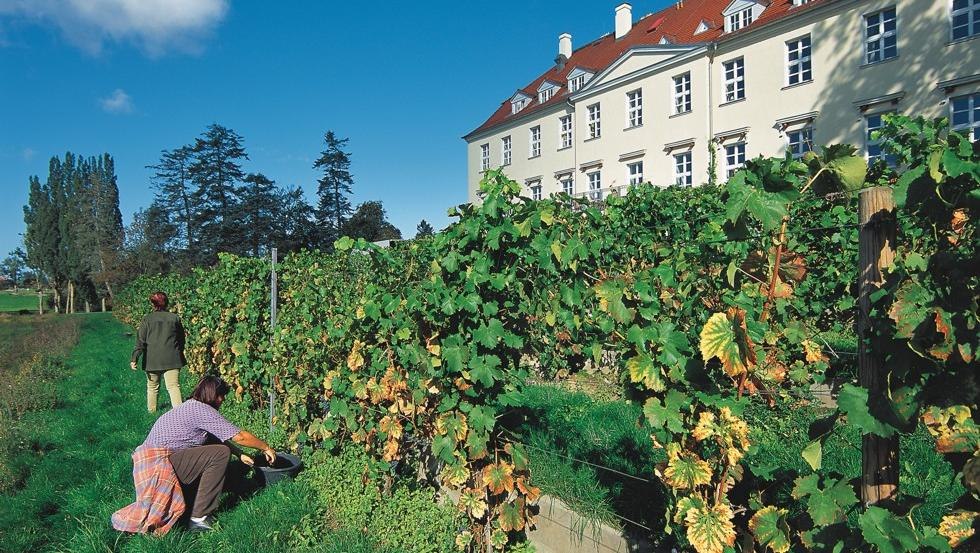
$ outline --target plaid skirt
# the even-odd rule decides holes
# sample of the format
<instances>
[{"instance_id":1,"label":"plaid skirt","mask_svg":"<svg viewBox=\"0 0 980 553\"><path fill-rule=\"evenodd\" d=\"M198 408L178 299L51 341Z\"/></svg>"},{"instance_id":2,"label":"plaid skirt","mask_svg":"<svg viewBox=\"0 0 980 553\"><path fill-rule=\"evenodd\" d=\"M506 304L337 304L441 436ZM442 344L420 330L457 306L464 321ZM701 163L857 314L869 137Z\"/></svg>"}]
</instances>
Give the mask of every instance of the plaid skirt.
<instances>
[{"instance_id":1,"label":"plaid skirt","mask_svg":"<svg viewBox=\"0 0 980 553\"><path fill-rule=\"evenodd\" d=\"M184 512L186 507L179 481L169 460L170 450L165 448L141 446L133 452L133 476L136 492L135 502L113 513L111 520L113 528L122 532L139 533L152 533L159 536L167 534Z\"/></svg>"}]
</instances>

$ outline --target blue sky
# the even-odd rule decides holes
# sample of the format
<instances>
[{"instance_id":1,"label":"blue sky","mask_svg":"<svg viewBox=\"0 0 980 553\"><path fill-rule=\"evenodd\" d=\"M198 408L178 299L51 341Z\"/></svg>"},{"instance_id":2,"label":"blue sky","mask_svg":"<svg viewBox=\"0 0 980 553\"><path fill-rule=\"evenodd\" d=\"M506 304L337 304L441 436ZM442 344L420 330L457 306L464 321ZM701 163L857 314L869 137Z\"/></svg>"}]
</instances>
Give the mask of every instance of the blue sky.
<instances>
[{"instance_id":1,"label":"blue sky","mask_svg":"<svg viewBox=\"0 0 980 553\"><path fill-rule=\"evenodd\" d=\"M576 48L613 29L615 2L527 2L519 3L485 2L277 2L210 0L0 0L0 258L20 244L29 175L46 178L48 158L69 151L88 156L108 152L115 157L124 220L153 199L146 165L157 162L160 151L189 143L214 121L241 133L250 156L245 171L262 172L282 185L301 185L312 202L317 174L311 168L327 129L350 139L355 202L381 199L391 220L409 238L423 217L439 229L448 224L447 207L466 201L466 149L461 136L477 126L517 89L548 68L557 53L557 35L570 31ZM666 2L633 2L634 19L664 6Z\"/></svg>"}]
</instances>

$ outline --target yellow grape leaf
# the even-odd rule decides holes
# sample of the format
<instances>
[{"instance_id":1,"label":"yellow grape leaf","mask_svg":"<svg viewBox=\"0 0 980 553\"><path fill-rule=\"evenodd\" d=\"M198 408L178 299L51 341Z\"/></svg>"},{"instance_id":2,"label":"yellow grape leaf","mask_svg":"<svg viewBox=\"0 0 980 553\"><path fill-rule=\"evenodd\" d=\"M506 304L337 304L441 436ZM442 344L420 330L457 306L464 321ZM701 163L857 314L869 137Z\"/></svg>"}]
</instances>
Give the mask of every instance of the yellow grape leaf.
<instances>
[{"instance_id":1,"label":"yellow grape leaf","mask_svg":"<svg viewBox=\"0 0 980 553\"><path fill-rule=\"evenodd\" d=\"M473 535L471 531L465 530L456 536L455 541L456 548L460 551L468 551L470 546L473 541Z\"/></svg>"},{"instance_id":2,"label":"yellow grape leaf","mask_svg":"<svg viewBox=\"0 0 980 553\"><path fill-rule=\"evenodd\" d=\"M513 471L512 466L502 461L485 467L482 474L484 485L489 489L492 494L498 494L513 491L515 482L512 475Z\"/></svg>"},{"instance_id":3,"label":"yellow grape leaf","mask_svg":"<svg viewBox=\"0 0 980 553\"><path fill-rule=\"evenodd\" d=\"M717 357L722 363L724 372L733 377L747 373L750 367L756 365L755 354L755 347L748 334L745 319L745 311L737 308L732 308L726 313L716 313L711 316L702 330L700 336L700 350L705 361Z\"/></svg>"},{"instance_id":4,"label":"yellow grape leaf","mask_svg":"<svg viewBox=\"0 0 980 553\"><path fill-rule=\"evenodd\" d=\"M384 461L389 462L393 461L399 457L398 453L399 445L398 439L390 438L386 442L383 451L382 457Z\"/></svg>"},{"instance_id":5,"label":"yellow grape leaf","mask_svg":"<svg viewBox=\"0 0 980 553\"><path fill-rule=\"evenodd\" d=\"M818 343L810 340L804 340L801 344L804 350L805 358L808 363L826 362L829 360Z\"/></svg>"},{"instance_id":6,"label":"yellow grape leaf","mask_svg":"<svg viewBox=\"0 0 980 553\"><path fill-rule=\"evenodd\" d=\"M527 502L534 504L540 498L541 492L540 488L535 487L527 483L523 477L516 480L516 487L526 498Z\"/></svg>"},{"instance_id":7,"label":"yellow grape leaf","mask_svg":"<svg viewBox=\"0 0 980 553\"><path fill-rule=\"evenodd\" d=\"M459 503L459 510L467 513L472 517L476 519L482 519L486 514L488 506L485 500L483 493L474 489L467 489L461 493Z\"/></svg>"},{"instance_id":8,"label":"yellow grape leaf","mask_svg":"<svg viewBox=\"0 0 980 553\"><path fill-rule=\"evenodd\" d=\"M790 530L786 518L788 511L771 506L767 506L755 513L749 522L749 527L759 544L764 546L776 553L787 553L790 548Z\"/></svg>"},{"instance_id":9,"label":"yellow grape leaf","mask_svg":"<svg viewBox=\"0 0 980 553\"><path fill-rule=\"evenodd\" d=\"M693 509L700 509L704 508L705 502L699 497L695 495L693 496L686 496L679 499L676 506L676 511L673 519L676 524L680 524L684 522L689 511Z\"/></svg>"},{"instance_id":10,"label":"yellow grape leaf","mask_svg":"<svg viewBox=\"0 0 980 553\"><path fill-rule=\"evenodd\" d=\"M726 546L734 546L736 535L732 520L734 515L730 507L724 504L720 504L713 507L703 506L699 508L690 509L687 513L685 520L688 540L698 553L723 553Z\"/></svg>"},{"instance_id":11,"label":"yellow grape leaf","mask_svg":"<svg viewBox=\"0 0 980 553\"><path fill-rule=\"evenodd\" d=\"M468 480L470 476L470 471L463 465L453 465L449 464L442 472L441 479L444 484L457 488L465 484Z\"/></svg>"},{"instance_id":12,"label":"yellow grape leaf","mask_svg":"<svg viewBox=\"0 0 980 553\"><path fill-rule=\"evenodd\" d=\"M379 430L387 435L391 438L397 439L402 436L402 425L398 420L390 416L384 416L379 422Z\"/></svg>"},{"instance_id":13,"label":"yellow grape leaf","mask_svg":"<svg viewBox=\"0 0 980 553\"><path fill-rule=\"evenodd\" d=\"M361 352L365 344L359 340L355 340L350 353L347 358L347 365L350 370L355 371L364 365L365 360Z\"/></svg>"},{"instance_id":14,"label":"yellow grape leaf","mask_svg":"<svg viewBox=\"0 0 980 553\"><path fill-rule=\"evenodd\" d=\"M641 383L648 389L655 392L661 392L665 390L665 386L660 367L656 365L650 355L641 353L627 360L626 364L630 375L630 380L635 383Z\"/></svg>"},{"instance_id":15,"label":"yellow grape leaf","mask_svg":"<svg viewBox=\"0 0 980 553\"><path fill-rule=\"evenodd\" d=\"M963 511L953 514L947 515L943 517L939 526L939 534L946 538L952 548L956 548L962 543L974 535L975 531L973 527L974 520L980 515L980 513Z\"/></svg>"},{"instance_id":16,"label":"yellow grape leaf","mask_svg":"<svg viewBox=\"0 0 980 553\"><path fill-rule=\"evenodd\" d=\"M711 467L695 453L689 452L681 452L671 457L664 472L664 479L667 485L675 489L693 489L700 485L711 483L712 472Z\"/></svg>"},{"instance_id":17,"label":"yellow grape leaf","mask_svg":"<svg viewBox=\"0 0 980 553\"><path fill-rule=\"evenodd\" d=\"M963 405L956 405L942 409L933 406L922 415L922 420L930 433L936 440L936 450L942 453L972 453L980 448L980 429L973 420L970 408Z\"/></svg>"}]
</instances>

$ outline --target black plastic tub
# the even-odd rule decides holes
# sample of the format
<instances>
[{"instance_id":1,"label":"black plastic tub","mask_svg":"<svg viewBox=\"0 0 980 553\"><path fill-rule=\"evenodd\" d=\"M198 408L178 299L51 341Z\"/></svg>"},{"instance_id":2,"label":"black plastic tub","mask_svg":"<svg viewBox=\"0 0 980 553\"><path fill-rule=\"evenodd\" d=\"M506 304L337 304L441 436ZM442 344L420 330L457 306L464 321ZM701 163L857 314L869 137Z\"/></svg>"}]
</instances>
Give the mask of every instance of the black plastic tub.
<instances>
[{"instance_id":1,"label":"black plastic tub","mask_svg":"<svg viewBox=\"0 0 980 553\"><path fill-rule=\"evenodd\" d=\"M293 479L303 467L302 461L298 456L283 452L276 452L277 457L276 461L272 466L268 466L264 458L261 454L257 455L255 466L257 474L265 486L269 486L284 479Z\"/></svg>"}]
</instances>

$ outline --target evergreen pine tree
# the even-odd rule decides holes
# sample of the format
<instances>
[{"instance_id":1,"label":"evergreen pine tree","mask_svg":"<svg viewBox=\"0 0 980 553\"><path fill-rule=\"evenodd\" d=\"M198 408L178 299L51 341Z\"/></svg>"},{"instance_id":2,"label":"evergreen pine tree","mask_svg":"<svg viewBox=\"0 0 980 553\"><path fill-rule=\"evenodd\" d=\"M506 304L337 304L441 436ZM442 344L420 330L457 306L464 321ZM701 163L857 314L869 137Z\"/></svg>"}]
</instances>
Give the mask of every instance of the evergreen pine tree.
<instances>
[{"instance_id":1,"label":"evergreen pine tree","mask_svg":"<svg viewBox=\"0 0 980 553\"><path fill-rule=\"evenodd\" d=\"M314 209L306 202L302 188L296 187L290 189L280 190L278 200L280 211L275 232L277 248L283 253L315 248L318 244L318 240L315 230L315 220Z\"/></svg>"},{"instance_id":2,"label":"evergreen pine tree","mask_svg":"<svg viewBox=\"0 0 980 553\"><path fill-rule=\"evenodd\" d=\"M274 182L262 174L248 174L244 181L244 185L240 192L239 214L238 218L242 231L241 238L253 256L260 256L265 246L276 243L276 227L280 214L279 192Z\"/></svg>"},{"instance_id":3,"label":"evergreen pine tree","mask_svg":"<svg viewBox=\"0 0 980 553\"><path fill-rule=\"evenodd\" d=\"M385 211L380 201L370 201L360 204L354 214L344 224L341 230L342 235L349 236L353 238L363 238L371 242L396 239L400 241L402 237L399 229L387 221Z\"/></svg>"},{"instance_id":4,"label":"evergreen pine tree","mask_svg":"<svg viewBox=\"0 0 980 553\"><path fill-rule=\"evenodd\" d=\"M434 230L432 226L423 218L417 226L416 231L416 238L422 238L431 236L434 234Z\"/></svg>"},{"instance_id":5,"label":"evergreen pine tree","mask_svg":"<svg viewBox=\"0 0 980 553\"><path fill-rule=\"evenodd\" d=\"M238 184L245 176L239 162L249 158L242 144L243 138L229 128L216 124L211 124L203 135L196 139L193 149L193 160L187 171L196 187L191 196L191 203L198 208L192 219L192 226L199 232L196 242L197 250L190 256L198 264L205 264L215 261L218 252L243 253L243 245L238 236L241 228L236 216L238 212Z\"/></svg>"},{"instance_id":6,"label":"evergreen pine tree","mask_svg":"<svg viewBox=\"0 0 980 553\"><path fill-rule=\"evenodd\" d=\"M317 195L319 199L315 213L319 243L323 247L331 247L334 240L339 237L340 229L352 212L349 197L352 193L353 178L350 172L350 153L343 151L349 140L336 137L332 130L324 135L325 147L320 156L313 164L313 168L321 170L323 175L318 181Z\"/></svg>"},{"instance_id":7,"label":"evergreen pine tree","mask_svg":"<svg viewBox=\"0 0 980 553\"><path fill-rule=\"evenodd\" d=\"M187 145L172 150L163 150L158 164L146 167L155 170L151 180L157 190L155 200L166 212L170 220L179 227L181 235L177 247L186 251L193 248L196 236L194 225L197 206L192 203L193 185L188 171L193 158L193 148Z\"/></svg>"}]
</instances>

